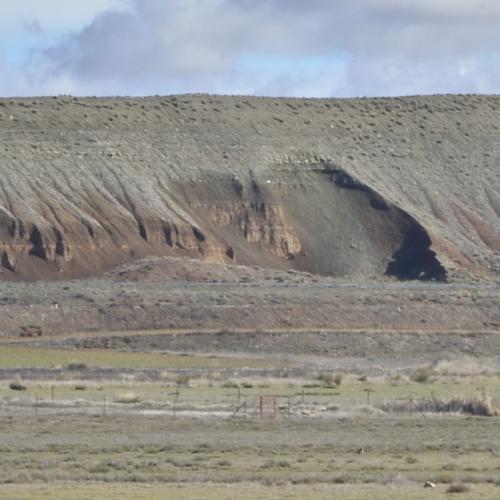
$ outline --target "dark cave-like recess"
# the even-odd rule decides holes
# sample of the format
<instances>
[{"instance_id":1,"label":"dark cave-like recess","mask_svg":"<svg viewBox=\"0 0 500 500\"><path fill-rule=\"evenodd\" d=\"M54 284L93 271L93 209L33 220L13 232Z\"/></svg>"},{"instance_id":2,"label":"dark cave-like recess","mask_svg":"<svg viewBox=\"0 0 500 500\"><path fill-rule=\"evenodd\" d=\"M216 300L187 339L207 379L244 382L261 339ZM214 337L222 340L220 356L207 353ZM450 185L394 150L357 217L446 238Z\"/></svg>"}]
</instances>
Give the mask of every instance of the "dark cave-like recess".
<instances>
[{"instance_id":1,"label":"dark cave-like recess","mask_svg":"<svg viewBox=\"0 0 500 500\"><path fill-rule=\"evenodd\" d=\"M438 259L435 252L431 250L431 239L425 229L401 209L386 202L384 198L373 189L330 162L326 162L323 166L323 172L329 176L331 181L335 183L339 188L359 191L366 194L371 207L380 211L386 211L395 210L408 225L404 233L402 243L398 249L392 256L392 260L388 265L385 274L396 278L402 281L407 280L436 281L447 282L447 272Z\"/></svg>"},{"instance_id":2,"label":"dark cave-like recess","mask_svg":"<svg viewBox=\"0 0 500 500\"><path fill-rule=\"evenodd\" d=\"M402 245L392 256L393 260L389 264L386 271L387 275L393 276L401 280L413 280L446 282L447 278L447 271L441 264L437 258L436 254L430 249L431 243L429 236L423 227L417 224L410 226L406 232Z\"/></svg>"}]
</instances>

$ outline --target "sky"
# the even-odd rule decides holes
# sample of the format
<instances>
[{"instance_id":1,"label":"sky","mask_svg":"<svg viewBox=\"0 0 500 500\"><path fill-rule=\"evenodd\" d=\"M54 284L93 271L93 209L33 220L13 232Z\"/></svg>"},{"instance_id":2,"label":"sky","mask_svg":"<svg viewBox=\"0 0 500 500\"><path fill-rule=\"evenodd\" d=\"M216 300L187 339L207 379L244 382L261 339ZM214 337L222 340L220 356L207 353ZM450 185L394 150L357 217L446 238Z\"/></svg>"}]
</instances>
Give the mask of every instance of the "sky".
<instances>
[{"instance_id":1,"label":"sky","mask_svg":"<svg viewBox=\"0 0 500 500\"><path fill-rule=\"evenodd\" d=\"M241 94L302 97L327 97L384 96L448 93L500 93L500 0L14 0L0 0L0 96L71 95L158 95L185 93Z\"/></svg>"}]
</instances>

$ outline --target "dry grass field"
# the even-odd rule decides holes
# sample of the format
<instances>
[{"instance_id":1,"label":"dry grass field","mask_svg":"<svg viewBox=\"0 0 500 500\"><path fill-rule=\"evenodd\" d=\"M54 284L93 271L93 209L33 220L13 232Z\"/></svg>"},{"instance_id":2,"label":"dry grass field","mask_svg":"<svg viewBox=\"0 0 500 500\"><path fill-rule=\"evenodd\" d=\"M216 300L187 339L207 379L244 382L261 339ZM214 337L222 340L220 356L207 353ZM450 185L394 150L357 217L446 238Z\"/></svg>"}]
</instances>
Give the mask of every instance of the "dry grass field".
<instances>
[{"instance_id":1,"label":"dry grass field","mask_svg":"<svg viewBox=\"0 0 500 500\"><path fill-rule=\"evenodd\" d=\"M388 282L353 284L320 277L237 266L212 267L187 260L178 270L181 276L167 277L179 259L152 261L164 274L134 275L152 263L146 258L118 281L115 275L91 280L4 284L0 314L4 328L0 346L0 497L11 499L66 498L70 489L72 498L170 498L201 499L338 497L348 499L495 498L500 495L500 424L499 288L490 284L425 285ZM199 277L190 281L182 276L197 271ZM429 480L436 488L423 488Z\"/></svg>"},{"instance_id":2,"label":"dry grass field","mask_svg":"<svg viewBox=\"0 0 500 500\"><path fill-rule=\"evenodd\" d=\"M37 348L18 344L0 347L0 358L15 360L0 385L0 496L11 499L65 498L70 487L73 498L298 498L311 494L315 498L429 498L496 498L500 493L500 448L499 417L494 416L500 401L500 367L492 361L482 364L467 356L397 373L379 371L371 376L304 366L292 365L283 361L280 375L266 376L266 359L231 357L207 358L207 356L105 351L92 352ZM19 379L20 370L37 366L55 369L38 373L34 379ZM491 412L474 414L470 402ZM26 389L14 390L8 386L17 379ZM450 408L442 405L455 399L465 404ZM266 397L262 416L259 409L261 395ZM423 486L428 480L436 485L431 492ZM115 371L103 371L105 366L113 367Z\"/></svg>"},{"instance_id":3,"label":"dry grass field","mask_svg":"<svg viewBox=\"0 0 500 500\"><path fill-rule=\"evenodd\" d=\"M138 276L129 271L122 282L112 273L105 278L67 282L0 285L5 299L0 307L4 330L0 343L0 497L9 499L66 498L70 488L72 498L214 498L344 498L348 499L493 498L500 496L500 384L499 287L489 284L425 285L387 282L352 284L321 277L232 266L216 268L186 260L178 273L200 273L194 280L150 274ZM171 271L178 260L154 261ZM134 273L152 264L148 259L134 266Z\"/></svg>"},{"instance_id":4,"label":"dry grass field","mask_svg":"<svg viewBox=\"0 0 500 500\"><path fill-rule=\"evenodd\" d=\"M342 419L246 420L139 417L62 417L42 418L27 417L3 419L1 432L8 433L2 443L1 494L10 498L36 498L38 487L49 498L58 498L69 485L81 496L118 494L130 485L126 498L158 498L168 493L178 498L241 498L250 498L253 491L258 498L299 498L307 490L322 498L339 493L348 498L412 498L423 498L425 481L436 483L435 493L439 497L452 485L460 485L469 493L465 498L493 498L498 494L499 446L497 428L499 420L492 418L466 418L454 415L446 417L424 417L362 416Z\"/></svg>"}]
</instances>

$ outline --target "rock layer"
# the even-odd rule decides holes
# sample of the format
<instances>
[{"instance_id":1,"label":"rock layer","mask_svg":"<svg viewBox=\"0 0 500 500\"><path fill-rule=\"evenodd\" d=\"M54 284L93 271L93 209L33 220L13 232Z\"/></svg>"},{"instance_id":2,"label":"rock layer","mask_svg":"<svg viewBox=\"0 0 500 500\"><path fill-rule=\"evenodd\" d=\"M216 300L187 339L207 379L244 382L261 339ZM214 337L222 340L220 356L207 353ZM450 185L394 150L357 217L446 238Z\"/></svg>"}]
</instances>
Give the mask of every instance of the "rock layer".
<instances>
[{"instance_id":1,"label":"rock layer","mask_svg":"<svg viewBox=\"0 0 500 500\"><path fill-rule=\"evenodd\" d=\"M483 278L500 274L500 179L498 135L500 97L446 96L384 99L318 100L196 96L138 98L66 98L0 99L0 277L4 279L53 279L91 275L146 255L171 255L197 257L213 261L301 270L351 278L379 278L387 274L402 279L445 280L466 272Z\"/></svg>"}]
</instances>

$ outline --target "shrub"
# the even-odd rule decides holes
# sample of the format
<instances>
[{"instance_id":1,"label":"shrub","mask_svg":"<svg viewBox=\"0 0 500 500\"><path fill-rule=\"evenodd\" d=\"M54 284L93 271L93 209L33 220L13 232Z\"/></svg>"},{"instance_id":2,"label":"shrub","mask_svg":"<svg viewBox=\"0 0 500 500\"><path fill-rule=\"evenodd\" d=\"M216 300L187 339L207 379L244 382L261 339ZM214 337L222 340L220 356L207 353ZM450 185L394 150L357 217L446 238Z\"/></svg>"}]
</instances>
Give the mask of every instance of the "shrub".
<instances>
[{"instance_id":1,"label":"shrub","mask_svg":"<svg viewBox=\"0 0 500 500\"><path fill-rule=\"evenodd\" d=\"M286 460L279 460L276 464L277 467L282 468L287 468L291 467L291 464Z\"/></svg>"},{"instance_id":2,"label":"shrub","mask_svg":"<svg viewBox=\"0 0 500 500\"><path fill-rule=\"evenodd\" d=\"M80 371L88 369L88 366L84 363L76 361L71 361L67 366L67 370L74 371Z\"/></svg>"},{"instance_id":3,"label":"shrub","mask_svg":"<svg viewBox=\"0 0 500 500\"><path fill-rule=\"evenodd\" d=\"M447 474L441 474L434 478L434 482L436 483L447 484L453 484L454 478L451 476Z\"/></svg>"},{"instance_id":4,"label":"shrub","mask_svg":"<svg viewBox=\"0 0 500 500\"><path fill-rule=\"evenodd\" d=\"M190 378L189 375L179 375L176 379L176 384L179 386L184 386L184 387L188 386L190 382Z\"/></svg>"},{"instance_id":5,"label":"shrub","mask_svg":"<svg viewBox=\"0 0 500 500\"><path fill-rule=\"evenodd\" d=\"M489 417L498 415L498 409L489 397L482 398L468 397L462 397L456 396L448 400L436 398L414 400L412 406L412 411L423 413L427 412L438 413L462 413L477 416L482 416ZM409 400L395 400L397 401L387 402L382 405L381 409L385 411L404 412L410 411Z\"/></svg>"},{"instance_id":6,"label":"shrub","mask_svg":"<svg viewBox=\"0 0 500 500\"><path fill-rule=\"evenodd\" d=\"M332 478L331 481L334 484L345 484L348 482L346 477L342 475L341 476L337 476Z\"/></svg>"},{"instance_id":7,"label":"shrub","mask_svg":"<svg viewBox=\"0 0 500 500\"><path fill-rule=\"evenodd\" d=\"M329 372L322 372L317 375L316 379L321 382L322 382L326 385L333 385L334 381L334 377L333 373Z\"/></svg>"},{"instance_id":8,"label":"shrub","mask_svg":"<svg viewBox=\"0 0 500 500\"><path fill-rule=\"evenodd\" d=\"M22 391L26 390L26 386L19 381L13 381L9 383L9 387L11 390Z\"/></svg>"},{"instance_id":9,"label":"shrub","mask_svg":"<svg viewBox=\"0 0 500 500\"><path fill-rule=\"evenodd\" d=\"M131 404L140 402L143 398L141 396L131 391L118 395L115 399L115 401L119 403L127 404Z\"/></svg>"},{"instance_id":10,"label":"shrub","mask_svg":"<svg viewBox=\"0 0 500 500\"><path fill-rule=\"evenodd\" d=\"M78 391L85 391L87 389L86 385L82 384L79 384L75 385L74 389Z\"/></svg>"},{"instance_id":11,"label":"shrub","mask_svg":"<svg viewBox=\"0 0 500 500\"><path fill-rule=\"evenodd\" d=\"M291 464L286 460L279 460L269 459L260 467L261 469L278 468L290 468Z\"/></svg>"},{"instance_id":12,"label":"shrub","mask_svg":"<svg viewBox=\"0 0 500 500\"><path fill-rule=\"evenodd\" d=\"M331 372L322 372L317 375L316 379L319 381L324 383L324 385L329 386L340 386L342 382L344 376L340 373L335 374Z\"/></svg>"},{"instance_id":13,"label":"shrub","mask_svg":"<svg viewBox=\"0 0 500 500\"><path fill-rule=\"evenodd\" d=\"M411 373L410 379L414 382L421 383L425 383L429 382L431 377L434 373L435 372L431 369L427 367L421 367L423 368L418 368Z\"/></svg>"},{"instance_id":14,"label":"shrub","mask_svg":"<svg viewBox=\"0 0 500 500\"><path fill-rule=\"evenodd\" d=\"M468 492L471 490L470 489L467 485L463 484L452 484L446 489L446 493L463 493Z\"/></svg>"},{"instance_id":15,"label":"shrub","mask_svg":"<svg viewBox=\"0 0 500 500\"><path fill-rule=\"evenodd\" d=\"M228 381L223 384L222 385L223 388L231 388L235 389L238 388L238 384L232 381Z\"/></svg>"}]
</instances>

